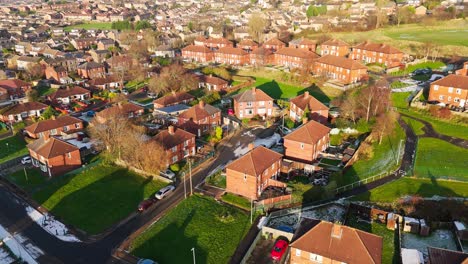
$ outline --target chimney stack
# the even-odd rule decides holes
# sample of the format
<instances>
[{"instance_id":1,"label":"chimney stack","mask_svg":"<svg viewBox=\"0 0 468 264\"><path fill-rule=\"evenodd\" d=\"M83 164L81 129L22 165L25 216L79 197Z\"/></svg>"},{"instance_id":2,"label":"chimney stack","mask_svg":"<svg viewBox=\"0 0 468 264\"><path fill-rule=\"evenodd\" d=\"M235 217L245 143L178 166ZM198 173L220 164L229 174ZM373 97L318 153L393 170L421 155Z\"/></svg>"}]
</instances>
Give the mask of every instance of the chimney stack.
<instances>
[{"instance_id":1,"label":"chimney stack","mask_svg":"<svg viewBox=\"0 0 468 264\"><path fill-rule=\"evenodd\" d=\"M341 239L342 235L342 228L341 224L337 223L334 223L332 228L332 232L331 236L334 238Z\"/></svg>"},{"instance_id":2,"label":"chimney stack","mask_svg":"<svg viewBox=\"0 0 468 264\"><path fill-rule=\"evenodd\" d=\"M304 97L307 98L308 98L310 94L309 91L307 91L304 93Z\"/></svg>"},{"instance_id":3,"label":"chimney stack","mask_svg":"<svg viewBox=\"0 0 468 264\"><path fill-rule=\"evenodd\" d=\"M171 136L172 135L175 133L174 129L174 125L173 127L172 125L168 127L168 132Z\"/></svg>"},{"instance_id":4,"label":"chimney stack","mask_svg":"<svg viewBox=\"0 0 468 264\"><path fill-rule=\"evenodd\" d=\"M200 100L199 103L199 107L203 109L205 105L204 101Z\"/></svg>"},{"instance_id":5,"label":"chimney stack","mask_svg":"<svg viewBox=\"0 0 468 264\"><path fill-rule=\"evenodd\" d=\"M249 143L248 146L249 150L253 150L254 148L254 143Z\"/></svg>"},{"instance_id":6,"label":"chimney stack","mask_svg":"<svg viewBox=\"0 0 468 264\"><path fill-rule=\"evenodd\" d=\"M56 116L54 115L52 115L51 119L54 120L56 120Z\"/></svg>"},{"instance_id":7,"label":"chimney stack","mask_svg":"<svg viewBox=\"0 0 468 264\"><path fill-rule=\"evenodd\" d=\"M308 117L303 117L302 120L303 125L304 124L308 122L308 120L309 122Z\"/></svg>"},{"instance_id":8,"label":"chimney stack","mask_svg":"<svg viewBox=\"0 0 468 264\"><path fill-rule=\"evenodd\" d=\"M254 95L256 92L256 87L252 87L252 91Z\"/></svg>"}]
</instances>

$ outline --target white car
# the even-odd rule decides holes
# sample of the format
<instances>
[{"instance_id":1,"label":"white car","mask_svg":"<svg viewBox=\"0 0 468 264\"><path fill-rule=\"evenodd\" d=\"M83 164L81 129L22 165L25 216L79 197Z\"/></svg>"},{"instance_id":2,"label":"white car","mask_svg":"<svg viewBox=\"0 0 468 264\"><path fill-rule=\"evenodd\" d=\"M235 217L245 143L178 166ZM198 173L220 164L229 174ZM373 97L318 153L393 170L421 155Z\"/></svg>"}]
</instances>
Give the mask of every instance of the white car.
<instances>
[{"instance_id":1,"label":"white car","mask_svg":"<svg viewBox=\"0 0 468 264\"><path fill-rule=\"evenodd\" d=\"M158 96L154 93L152 92L148 92L150 93L147 93L147 96L150 98L154 99Z\"/></svg>"},{"instance_id":2,"label":"white car","mask_svg":"<svg viewBox=\"0 0 468 264\"><path fill-rule=\"evenodd\" d=\"M176 175L175 174L175 173L168 169L165 170L160 172L160 174L161 176L172 180L173 179L174 179Z\"/></svg>"},{"instance_id":3,"label":"white car","mask_svg":"<svg viewBox=\"0 0 468 264\"><path fill-rule=\"evenodd\" d=\"M292 130L284 126L280 126L279 128L283 135L286 135L292 132Z\"/></svg>"},{"instance_id":4,"label":"white car","mask_svg":"<svg viewBox=\"0 0 468 264\"><path fill-rule=\"evenodd\" d=\"M24 156L21 160L21 162L23 165L31 163L32 161L30 156L26 156L25 158Z\"/></svg>"},{"instance_id":5,"label":"white car","mask_svg":"<svg viewBox=\"0 0 468 264\"><path fill-rule=\"evenodd\" d=\"M175 186L171 185L169 185L159 190L155 195L155 197L160 200L164 198L175 190Z\"/></svg>"}]
</instances>

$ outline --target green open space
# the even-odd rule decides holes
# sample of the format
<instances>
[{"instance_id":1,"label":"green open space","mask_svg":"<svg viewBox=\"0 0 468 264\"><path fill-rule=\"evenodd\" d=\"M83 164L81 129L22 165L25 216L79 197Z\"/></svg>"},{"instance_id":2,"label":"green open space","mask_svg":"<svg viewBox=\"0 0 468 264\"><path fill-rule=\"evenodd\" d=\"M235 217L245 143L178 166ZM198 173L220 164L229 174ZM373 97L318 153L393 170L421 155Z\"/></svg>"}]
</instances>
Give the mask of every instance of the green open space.
<instances>
[{"instance_id":1,"label":"green open space","mask_svg":"<svg viewBox=\"0 0 468 264\"><path fill-rule=\"evenodd\" d=\"M65 222L85 231L91 234L96 234L103 231L120 220L121 220L137 209L138 203L154 194L154 193L167 184L150 178L145 178L129 170L113 165L107 165L101 163L73 173L55 178L46 186L32 195L35 200Z\"/></svg>"},{"instance_id":2,"label":"green open space","mask_svg":"<svg viewBox=\"0 0 468 264\"><path fill-rule=\"evenodd\" d=\"M196 256L196 263L228 263L236 248L250 228L250 223L249 214L233 207L220 204L211 198L198 195L194 195L183 201L142 234L135 239L130 247L131 253L139 257L152 259L161 264L170 263L192 263L193 259L191 249L194 248Z\"/></svg>"},{"instance_id":3,"label":"green open space","mask_svg":"<svg viewBox=\"0 0 468 264\"><path fill-rule=\"evenodd\" d=\"M18 134L13 136L0 140L0 163L25 155L29 152L26 146L26 142L25 141L21 135Z\"/></svg>"},{"instance_id":4,"label":"green open space","mask_svg":"<svg viewBox=\"0 0 468 264\"><path fill-rule=\"evenodd\" d=\"M439 139L431 138L419 138L418 143L414 171L414 175L418 177L428 177L445 178L459 180L468 181L467 165L466 165L468 154L468 150Z\"/></svg>"},{"instance_id":5,"label":"green open space","mask_svg":"<svg viewBox=\"0 0 468 264\"><path fill-rule=\"evenodd\" d=\"M349 168L346 171L341 177L337 177L338 186L342 186L353 183L357 181L381 174L382 173L391 171L397 168L397 161L399 157L401 158L398 153L401 140L405 141L405 134L403 129L397 124L393 133L383 139L381 144L379 144L378 140L372 143L372 156L366 159L360 158ZM404 142L401 143L401 148L404 148Z\"/></svg>"},{"instance_id":6,"label":"green open space","mask_svg":"<svg viewBox=\"0 0 468 264\"><path fill-rule=\"evenodd\" d=\"M403 70L392 72L391 75L398 76L402 75L406 75L418 69L429 68L435 70L445 66L445 63L444 63L440 61L427 61L425 62L419 63L417 64L409 65ZM413 76L413 79L422 80L430 78L430 74L429 76L424 76L424 78L417 78L417 76Z\"/></svg>"},{"instance_id":7,"label":"green open space","mask_svg":"<svg viewBox=\"0 0 468 264\"><path fill-rule=\"evenodd\" d=\"M434 178L430 179L416 178L404 177L376 188L365 193L353 197L351 200L390 203L403 196L410 195L417 195L423 197L431 197L435 195L446 197L468 197L468 182L463 182L442 180L438 180Z\"/></svg>"},{"instance_id":8,"label":"green open space","mask_svg":"<svg viewBox=\"0 0 468 264\"><path fill-rule=\"evenodd\" d=\"M351 215L347 221L347 225L360 230L377 235L383 238L382 263L392 264L390 263L398 264L399 262L398 244L395 235L394 231L387 229L385 224L375 222L371 222L359 221L355 215Z\"/></svg>"},{"instance_id":9,"label":"green open space","mask_svg":"<svg viewBox=\"0 0 468 264\"><path fill-rule=\"evenodd\" d=\"M66 31L70 31L73 29L82 29L89 30L87 29L104 30L111 30L112 28L112 23L110 22L93 22L89 23L82 23L70 26L65 27L64 30Z\"/></svg>"},{"instance_id":10,"label":"green open space","mask_svg":"<svg viewBox=\"0 0 468 264\"><path fill-rule=\"evenodd\" d=\"M294 202L310 203L325 198L325 188L318 186L313 186L308 177L302 176L294 176L291 180L287 182L288 187L292 188L292 195ZM329 185L333 185L330 182Z\"/></svg>"},{"instance_id":11,"label":"green open space","mask_svg":"<svg viewBox=\"0 0 468 264\"><path fill-rule=\"evenodd\" d=\"M393 106L399 108L403 108L405 109L409 107L408 105L409 103L409 98L411 94L411 92L404 92L400 93L393 93L391 94L391 98Z\"/></svg>"},{"instance_id":12,"label":"green open space","mask_svg":"<svg viewBox=\"0 0 468 264\"><path fill-rule=\"evenodd\" d=\"M384 30L384 35L397 40L405 40L421 42L429 42L442 45L468 46L468 30L465 28L453 27L449 27L444 29L440 28L434 28L419 26L412 26L408 25L407 27L397 28L399 27L391 27Z\"/></svg>"},{"instance_id":13,"label":"green open space","mask_svg":"<svg viewBox=\"0 0 468 264\"><path fill-rule=\"evenodd\" d=\"M418 121L408 117L404 116L402 116L403 121L413 130L416 135L422 135L426 133L421 129L424 127L424 124Z\"/></svg>"},{"instance_id":14,"label":"green open space","mask_svg":"<svg viewBox=\"0 0 468 264\"><path fill-rule=\"evenodd\" d=\"M47 180L48 178L42 174L41 174L40 170L31 168L27 169L22 169L8 175L7 174L7 179L14 183L28 192L32 192L35 188L40 186L44 184Z\"/></svg>"},{"instance_id":15,"label":"green open space","mask_svg":"<svg viewBox=\"0 0 468 264\"><path fill-rule=\"evenodd\" d=\"M222 200L226 203L236 206L245 210L251 210L251 201L244 197L229 193L225 193L222 197Z\"/></svg>"}]
</instances>

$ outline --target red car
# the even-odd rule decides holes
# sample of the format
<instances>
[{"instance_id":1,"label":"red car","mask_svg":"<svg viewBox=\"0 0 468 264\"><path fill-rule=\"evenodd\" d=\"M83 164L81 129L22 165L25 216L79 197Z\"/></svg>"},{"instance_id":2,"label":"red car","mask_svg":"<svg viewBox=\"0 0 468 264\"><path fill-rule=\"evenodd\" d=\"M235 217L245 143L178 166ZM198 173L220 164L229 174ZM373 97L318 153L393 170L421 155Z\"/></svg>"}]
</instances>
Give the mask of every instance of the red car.
<instances>
[{"instance_id":1,"label":"red car","mask_svg":"<svg viewBox=\"0 0 468 264\"><path fill-rule=\"evenodd\" d=\"M156 200L152 198L148 199L147 199L141 202L140 203L138 207L138 211L140 211L141 212L146 210L152 205L156 202Z\"/></svg>"},{"instance_id":2,"label":"red car","mask_svg":"<svg viewBox=\"0 0 468 264\"><path fill-rule=\"evenodd\" d=\"M230 115L234 115L234 110L231 108L229 108L227 112L229 116Z\"/></svg>"},{"instance_id":3,"label":"red car","mask_svg":"<svg viewBox=\"0 0 468 264\"><path fill-rule=\"evenodd\" d=\"M271 251L271 258L276 261L277 261L281 260L287 249L289 244L287 241L281 239L276 242Z\"/></svg>"}]
</instances>

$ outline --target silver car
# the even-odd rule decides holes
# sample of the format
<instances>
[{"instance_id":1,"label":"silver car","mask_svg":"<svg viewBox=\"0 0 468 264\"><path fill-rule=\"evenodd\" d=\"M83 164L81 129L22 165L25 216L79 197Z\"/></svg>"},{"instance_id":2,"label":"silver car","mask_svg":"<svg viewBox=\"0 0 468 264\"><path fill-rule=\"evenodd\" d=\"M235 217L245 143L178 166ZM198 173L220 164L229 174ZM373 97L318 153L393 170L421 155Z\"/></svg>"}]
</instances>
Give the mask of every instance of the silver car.
<instances>
[{"instance_id":1,"label":"silver car","mask_svg":"<svg viewBox=\"0 0 468 264\"><path fill-rule=\"evenodd\" d=\"M171 185L169 185L159 190L155 195L155 197L160 200L164 198L170 194L175 190L175 186Z\"/></svg>"}]
</instances>

